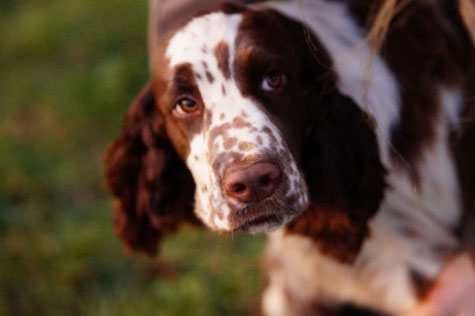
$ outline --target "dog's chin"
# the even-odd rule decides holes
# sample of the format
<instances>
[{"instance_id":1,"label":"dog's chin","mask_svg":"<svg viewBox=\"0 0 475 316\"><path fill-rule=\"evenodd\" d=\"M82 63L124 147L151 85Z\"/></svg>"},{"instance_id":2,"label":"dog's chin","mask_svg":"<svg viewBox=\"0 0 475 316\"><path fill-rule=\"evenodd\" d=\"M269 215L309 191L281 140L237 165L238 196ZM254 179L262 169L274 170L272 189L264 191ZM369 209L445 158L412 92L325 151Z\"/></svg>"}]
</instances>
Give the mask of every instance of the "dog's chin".
<instances>
[{"instance_id":1,"label":"dog's chin","mask_svg":"<svg viewBox=\"0 0 475 316\"><path fill-rule=\"evenodd\" d=\"M284 220L285 218L281 216L277 215L263 215L265 216L258 217L254 219L247 221L237 228L247 233L263 233L270 232L279 228L283 225L283 223L289 220Z\"/></svg>"},{"instance_id":2,"label":"dog's chin","mask_svg":"<svg viewBox=\"0 0 475 316\"><path fill-rule=\"evenodd\" d=\"M234 222L234 230L240 230L249 233L267 233L278 229L288 223L303 212L304 208L300 209L296 209L292 207L275 207L272 202L271 204L255 205L252 207L248 207L241 211L243 213L247 216L235 216L240 218Z\"/></svg>"}]
</instances>

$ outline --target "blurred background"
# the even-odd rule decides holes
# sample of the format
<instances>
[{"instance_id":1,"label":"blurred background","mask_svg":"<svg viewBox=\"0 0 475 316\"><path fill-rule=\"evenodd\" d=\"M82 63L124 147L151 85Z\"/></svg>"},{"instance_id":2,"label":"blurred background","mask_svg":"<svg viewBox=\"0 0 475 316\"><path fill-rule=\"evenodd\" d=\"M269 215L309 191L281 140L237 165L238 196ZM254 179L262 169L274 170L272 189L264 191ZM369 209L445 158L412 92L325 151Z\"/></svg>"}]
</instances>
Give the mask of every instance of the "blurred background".
<instances>
[{"instance_id":1,"label":"blurred background","mask_svg":"<svg viewBox=\"0 0 475 316\"><path fill-rule=\"evenodd\" d=\"M130 102L148 78L146 46L147 0L0 0L0 315L250 315L258 308L263 281L260 276L261 256L265 237L236 234L223 236L201 230L188 229L164 241L159 258L150 258L126 253L113 233L111 199L103 181L102 155L108 143L118 134L122 120Z\"/></svg>"}]
</instances>

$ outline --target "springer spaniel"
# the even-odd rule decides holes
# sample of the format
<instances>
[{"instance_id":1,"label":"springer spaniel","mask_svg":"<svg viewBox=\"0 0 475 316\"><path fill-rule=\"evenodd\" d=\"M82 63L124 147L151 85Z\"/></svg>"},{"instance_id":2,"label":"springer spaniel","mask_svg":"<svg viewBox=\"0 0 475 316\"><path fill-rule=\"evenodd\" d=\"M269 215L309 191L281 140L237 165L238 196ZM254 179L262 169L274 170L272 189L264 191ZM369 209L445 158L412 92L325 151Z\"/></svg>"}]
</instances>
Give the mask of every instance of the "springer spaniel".
<instances>
[{"instance_id":1,"label":"springer spaniel","mask_svg":"<svg viewBox=\"0 0 475 316\"><path fill-rule=\"evenodd\" d=\"M255 6L222 5L198 14L172 30L153 53L151 80L131 105L120 136L109 148L105 157L107 182L116 198L115 226L118 236L131 249L155 253L161 237L177 230L182 222L201 223L218 232L230 232L240 229L250 233L267 232L270 238L266 254L269 283L263 297L263 312L267 315L333 315L339 312L355 315L365 309L368 314L396 315L409 311L426 295L447 261L462 251L462 222L475 208L475 62L474 45L458 11L457 2L451 0L413 1L394 17L379 50L375 50L366 39L380 1L366 0L314 0L267 3Z\"/></svg>"}]
</instances>

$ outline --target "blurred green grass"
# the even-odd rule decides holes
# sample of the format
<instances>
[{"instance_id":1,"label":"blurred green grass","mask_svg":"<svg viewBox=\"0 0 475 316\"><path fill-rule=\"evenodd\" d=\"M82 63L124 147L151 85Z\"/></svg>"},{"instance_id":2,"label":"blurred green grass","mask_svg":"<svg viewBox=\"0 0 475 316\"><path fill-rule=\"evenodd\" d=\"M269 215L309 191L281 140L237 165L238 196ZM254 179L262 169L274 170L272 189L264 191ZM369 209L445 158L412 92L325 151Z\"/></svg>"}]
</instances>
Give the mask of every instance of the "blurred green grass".
<instances>
[{"instance_id":1,"label":"blurred green grass","mask_svg":"<svg viewBox=\"0 0 475 316\"><path fill-rule=\"evenodd\" d=\"M130 101L147 80L146 31L147 1L115 0L1 0L0 5L0 161L0 315L250 315L258 307L262 282L259 271L264 237L237 234L225 236L203 231L188 229L164 242L160 256L154 259L126 254L112 231L111 198L103 184L102 155L106 146L118 133L122 119Z\"/></svg>"}]
</instances>

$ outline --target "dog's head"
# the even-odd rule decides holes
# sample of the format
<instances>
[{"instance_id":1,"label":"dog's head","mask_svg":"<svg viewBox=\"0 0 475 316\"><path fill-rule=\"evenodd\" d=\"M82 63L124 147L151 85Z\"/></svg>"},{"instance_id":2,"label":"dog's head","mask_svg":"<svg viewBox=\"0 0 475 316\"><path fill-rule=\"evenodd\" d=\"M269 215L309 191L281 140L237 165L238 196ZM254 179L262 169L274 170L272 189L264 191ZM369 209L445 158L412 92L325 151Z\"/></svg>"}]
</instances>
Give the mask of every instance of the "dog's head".
<instances>
[{"instance_id":1,"label":"dog's head","mask_svg":"<svg viewBox=\"0 0 475 316\"><path fill-rule=\"evenodd\" d=\"M346 152L325 143L324 134L332 144L351 133L351 124L367 124L356 113L356 109L349 99L332 92L336 80L331 68L331 62L324 49L311 36L303 25L271 10L252 11L246 8L225 5L195 17L173 31L152 57L153 65L151 81L131 106L121 135L106 153L107 181L118 200L116 230L123 240L133 248L153 251L163 232L173 231L184 218L194 222L192 212L211 229L226 232L242 229L249 232L267 232L288 223L320 201L327 206L346 203L337 199L349 185L341 185L346 169L331 175ZM348 124L349 132L337 131ZM330 181L312 178L324 176ZM339 103L339 108L335 109L333 103ZM335 119L342 125L335 127ZM357 132L353 141L358 143ZM359 176L351 173L347 178ZM321 134L315 134L318 126Z\"/></svg>"}]
</instances>

